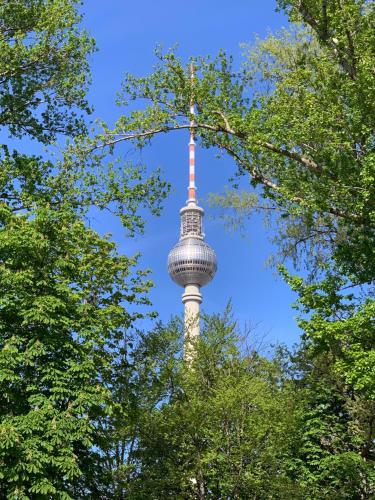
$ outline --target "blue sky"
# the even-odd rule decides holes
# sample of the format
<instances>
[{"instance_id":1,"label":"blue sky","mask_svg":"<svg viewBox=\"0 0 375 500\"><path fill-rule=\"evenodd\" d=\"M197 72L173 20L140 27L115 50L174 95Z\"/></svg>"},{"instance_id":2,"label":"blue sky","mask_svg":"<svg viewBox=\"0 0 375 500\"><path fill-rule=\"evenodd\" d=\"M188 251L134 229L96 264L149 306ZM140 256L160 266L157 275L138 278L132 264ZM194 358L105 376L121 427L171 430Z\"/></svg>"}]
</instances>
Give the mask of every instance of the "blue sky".
<instances>
[{"instance_id":1,"label":"blue sky","mask_svg":"<svg viewBox=\"0 0 375 500\"><path fill-rule=\"evenodd\" d=\"M115 106L115 93L119 90L122 77L126 72L142 75L149 74L156 61L152 51L158 43L167 48L178 43L178 54L182 57L216 54L222 47L239 61L241 52L240 43L253 41L255 32L263 37L271 30L276 30L287 25L286 17L275 11L275 2L271 0L255 1L237 0L233 2L207 0L184 2L168 0L134 2L126 0L91 0L84 3L85 26L97 41L99 51L90 58L94 82L89 97L95 108L95 115L112 124L121 113L126 111ZM290 307L295 297L286 285L276 275L274 270L266 267L265 262L273 250L268 240L269 236L259 217L253 217L247 224L248 237L244 238L237 234L227 232L220 221L212 218L212 212L202 203L206 210L205 225L206 238L218 255L219 270L213 282L202 289L204 311L209 312L221 312L230 298L232 302L234 315L241 326L258 324L255 335L259 338L265 335L268 342L284 342L290 345L298 340L299 332L294 319L295 311ZM179 223L179 209L184 205L187 193L188 159L188 136L186 131L156 138L150 147L143 152L143 158L150 168L161 167L167 180L172 183L172 191L159 218L147 217L146 234L131 240L125 237L118 222L103 214L95 216L94 226L101 232L110 232L122 253L142 252L140 265L152 269L152 278L155 285L150 297L162 320L182 312L181 295L183 290L170 280L166 270L166 260L169 251L178 239ZM228 158L216 159L214 151L197 150L197 181L199 198L204 201L209 192L220 192L228 183L228 179L234 172L234 163ZM244 185L248 187L248 181L244 178Z\"/></svg>"}]
</instances>

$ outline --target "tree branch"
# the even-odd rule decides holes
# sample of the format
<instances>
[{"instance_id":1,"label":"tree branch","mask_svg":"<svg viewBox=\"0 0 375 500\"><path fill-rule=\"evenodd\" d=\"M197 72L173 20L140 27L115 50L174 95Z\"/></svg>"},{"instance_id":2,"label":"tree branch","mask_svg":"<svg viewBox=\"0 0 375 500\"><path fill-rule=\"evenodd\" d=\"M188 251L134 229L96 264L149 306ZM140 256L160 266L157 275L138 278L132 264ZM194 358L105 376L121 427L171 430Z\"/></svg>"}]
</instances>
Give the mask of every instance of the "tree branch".
<instances>
[{"instance_id":1,"label":"tree branch","mask_svg":"<svg viewBox=\"0 0 375 500\"><path fill-rule=\"evenodd\" d=\"M100 148L114 145L123 141L139 139L146 137L151 137L157 134L176 130L191 129L191 124L182 125L177 125L161 127L141 132L136 132L129 134L119 134L118 138L108 141L104 141L100 144L96 144L87 151L91 152ZM305 166L312 172L316 174L322 173L322 167L312 160L312 159L298 153L281 148L265 141L254 140L253 143L275 153L297 161ZM277 192L283 196L285 196L278 185L266 177L258 170L253 167L236 153L229 145L218 143L218 147L225 150L241 165L248 171L253 178L265 186ZM217 126L200 123L195 123L194 128L199 129L203 129L215 132L220 132L235 136L242 139L249 139L248 135L241 132L237 132L230 127L227 117L220 111L216 111L223 119L225 126ZM348 219L358 218L354 214L350 215L341 210L332 207L326 212L337 217ZM298 204L302 203L303 199L299 197L294 197L289 200Z\"/></svg>"},{"instance_id":2,"label":"tree branch","mask_svg":"<svg viewBox=\"0 0 375 500\"><path fill-rule=\"evenodd\" d=\"M260 146L273 152L297 161L302 164L315 173L322 173L322 167L315 162L310 158L293 151L278 147L268 142L264 141L256 140L254 143ZM222 130L227 133L236 136L240 138L244 138L248 137L246 134L237 132L230 126L228 119L223 112L219 110L213 111L220 116L223 120L226 128Z\"/></svg>"},{"instance_id":3,"label":"tree branch","mask_svg":"<svg viewBox=\"0 0 375 500\"><path fill-rule=\"evenodd\" d=\"M255 145L256 144L264 148L281 155L297 161L307 167L311 171L315 173L322 174L322 167L315 162L310 158L293 151L290 151L286 149L280 148L270 143L263 141L255 141Z\"/></svg>"},{"instance_id":4,"label":"tree branch","mask_svg":"<svg viewBox=\"0 0 375 500\"><path fill-rule=\"evenodd\" d=\"M152 129L142 132L136 132L132 134L119 134L118 138L93 146L90 151L107 146L111 146L123 141L138 139L149 137L160 133L164 133L175 130L189 129L194 128L199 129L203 129L215 132L221 132L235 136L241 139L249 139L249 135L234 130L229 124L228 118L220 111L216 110L215 113L220 115L224 121L225 127L212 125L201 123L197 123L192 127L190 124L169 126ZM316 174L322 173L322 167L315 162L310 158L293 151L278 147L266 141L254 140L253 143L275 153L297 161L307 167L308 169Z\"/></svg>"}]
</instances>

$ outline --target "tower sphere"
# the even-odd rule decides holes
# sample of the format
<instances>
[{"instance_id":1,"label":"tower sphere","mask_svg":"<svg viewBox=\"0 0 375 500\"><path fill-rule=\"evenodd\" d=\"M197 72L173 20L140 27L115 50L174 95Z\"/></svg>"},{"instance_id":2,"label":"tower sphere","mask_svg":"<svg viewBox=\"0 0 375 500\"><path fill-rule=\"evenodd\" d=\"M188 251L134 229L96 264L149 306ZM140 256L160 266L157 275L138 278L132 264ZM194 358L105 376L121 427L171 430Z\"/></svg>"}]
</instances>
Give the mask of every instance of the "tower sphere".
<instances>
[{"instance_id":1,"label":"tower sphere","mask_svg":"<svg viewBox=\"0 0 375 500\"><path fill-rule=\"evenodd\" d=\"M180 240L173 248L170 252L168 258L168 271L171 277L175 282L183 287L194 284L200 286L204 286L212 280L217 270L217 262L215 253L211 247L201 238L193 237L188 237Z\"/></svg>"}]
</instances>

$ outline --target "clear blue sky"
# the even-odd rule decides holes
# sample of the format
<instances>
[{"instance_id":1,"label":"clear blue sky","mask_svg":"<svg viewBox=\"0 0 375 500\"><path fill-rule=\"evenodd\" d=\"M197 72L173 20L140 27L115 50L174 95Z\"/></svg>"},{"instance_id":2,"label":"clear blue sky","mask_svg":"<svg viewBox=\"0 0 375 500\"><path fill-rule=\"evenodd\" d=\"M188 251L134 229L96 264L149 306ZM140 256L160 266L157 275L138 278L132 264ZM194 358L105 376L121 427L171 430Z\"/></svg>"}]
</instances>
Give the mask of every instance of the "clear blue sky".
<instances>
[{"instance_id":1,"label":"clear blue sky","mask_svg":"<svg viewBox=\"0 0 375 500\"><path fill-rule=\"evenodd\" d=\"M222 48L232 53L238 61L241 53L240 43L253 41L255 32L264 37L269 30L276 30L287 24L285 17L275 11L274 0L253 1L237 0L233 2L213 0L193 0L186 2L167 0L137 2L124 0L91 0L84 2L85 26L96 39L99 50L91 59L93 81L90 99L95 108L95 115L112 124L122 111L114 105L115 93L119 90L122 75L128 71L142 76L149 73L156 62L152 51L158 43L167 48L179 43L178 53L183 57L215 54ZM213 282L202 290L204 299L203 306L206 312L221 312L228 300L232 299L234 315L242 326L246 324L258 324L256 336L266 335L268 342L285 342L290 344L298 340L299 333L294 320L295 311L291 307L294 296L273 270L264 265L272 250L267 234L259 218L255 217L248 222L248 239L227 232L220 221L211 219L210 210L206 209L205 226L206 238L218 255L219 269ZM188 158L187 131L157 138L143 154L143 158L151 168L161 166L165 176L172 184L173 189L160 218L148 217L145 235L132 240L126 239L118 223L104 214L96 216L95 226L101 232L111 232L122 253L142 252L141 266L151 268L155 286L151 294L152 301L162 320L166 320L173 314L182 312L181 296L182 290L170 280L166 270L166 260L169 251L178 239L179 223L178 211L186 201ZM228 157L217 161L214 152L197 150L197 179L199 199L204 200L210 192L223 190L234 170L234 164Z\"/></svg>"}]
</instances>

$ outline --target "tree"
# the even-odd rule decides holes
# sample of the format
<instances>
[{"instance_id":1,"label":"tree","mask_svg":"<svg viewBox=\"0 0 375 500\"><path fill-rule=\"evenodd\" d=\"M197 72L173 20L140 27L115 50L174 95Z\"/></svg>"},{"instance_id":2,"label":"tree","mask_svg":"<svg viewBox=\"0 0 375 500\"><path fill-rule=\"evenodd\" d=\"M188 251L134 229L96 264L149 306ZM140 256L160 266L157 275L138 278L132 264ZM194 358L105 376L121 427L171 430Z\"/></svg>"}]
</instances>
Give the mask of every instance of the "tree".
<instances>
[{"instance_id":1,"label":"tree","mask_svg":"<svg viewBox=\"0 0 375 500\"><path fill-rule=\"evenodd\" d=\"M68 487L81 472L78 465L79 447L90 448L93 444L93 426L98 414L108 412L111 396L105 384L107 374L112 368L113 348L135 318L124 307L125 303L142 301L138 296L147 290L148 284L136 279L133 284L127 280L134 259L118 256L113 245L90 230L72 213L59 207L59 212L41 208L34 211L32 220L27 216L11 216L6 208L2 210L1 253L2 259L1 282L1 401L1 489L9 498L32 497L37 494L68 498Z\"/></svg>"},{"instance_id":2,"label":"tree","mask_svg":"<svg viewBox=\"0 0 375 500\"><path fill-rule=\"evenodd\" d=\"M374 403L347 383L337 369L334 355L326 350L317 353L312 342L304 341L292 358L289 372L294 380L296 396L300 402L299 425L299 446L295 448L291 461L290 469L305 494L304 498L313 499L327 498L354 499L360 498L371 499L375 490L373 442L374 436Z\"/></svg>"},{"instance_id":3,"label":"tree","mask_svg":"<svg viewBox=\"0 0 375 500\"><path fill-rule=\"evenodd\" d=\"M283 376L276 363L267 360L251 350L242 354L236 327L227 312L222 316L205 317L201 339L196 346L196 355L192 363L185 364L182 353L183 324L175 321L163 328L159 327L143 338L134 357L136 369L132 378L133 396L138 403L137 426L133 438L133 444L119 498L268 498L273 495L283 498L298 497L299 488L288 475L288 457L297 436L292 431L296 422L297 406L292 392L282 380Z\"/></svg>"},{"instance_id":4,"label":"tree","mask_svg":"<svg viewBox=\"0 0 375 500\"><path fill-rule=\"evenodd\" d=\"M85 223L93 206L117 213L130 234L142 229L143 221L137 210L146 206L156 213L165 194L165 183L159 182L157 174L146 179L141 167L106 161L99 155L86 165L65 153L53 161L12 149L13 142L1 145L0 206L0 472L0 496L8 499L47 498L74 498L76 494L97 494L95 477L100 469L96 461L97 421L109 414L115 403L110 385L117 355L121 354L125 333L142 314L140 309L148 302L146 293L151 284L145 272L135 269L137 258L119 255L109 237L101 237ZM80 28L79 2L67 0L33 0L25 2L10 0L0 5L0 89L1 125L11 138L24 136L48 145L60 134L76 137L85 131L85 114L89 109L85 96L90 77L86 57L94 48L91 38ZM92 476L91 489L80 489L83 469L87 465L86 474Z\"/></svg>"},{"instance_id":5,"label":"tree","mask_svg":"<svg viewBox=\"0 0 375 500\"><path fill-rule=\"evenodd\" d=\"M318 357L305 348L291 355L282 348L278 349L272 359L266 359L248 345L252 334L241 336L228 311L224 315L204 316L202 335L195 347L195 359L189 364L184 363L182 350L183 322L175 320L165 326L159 325L152 331L141 336L128 351L121 370L116 371L115 385L119 395L117 412L105 423L111 430L102 449L105 466L102 481L101 498L260 498L301 499L317 500L323 498L370 498L374 491L373 462L371 457L373 405L364 398L354 397L350 387L342 383L329 356L322 352Z\"/></svg>"}]
</instances>

